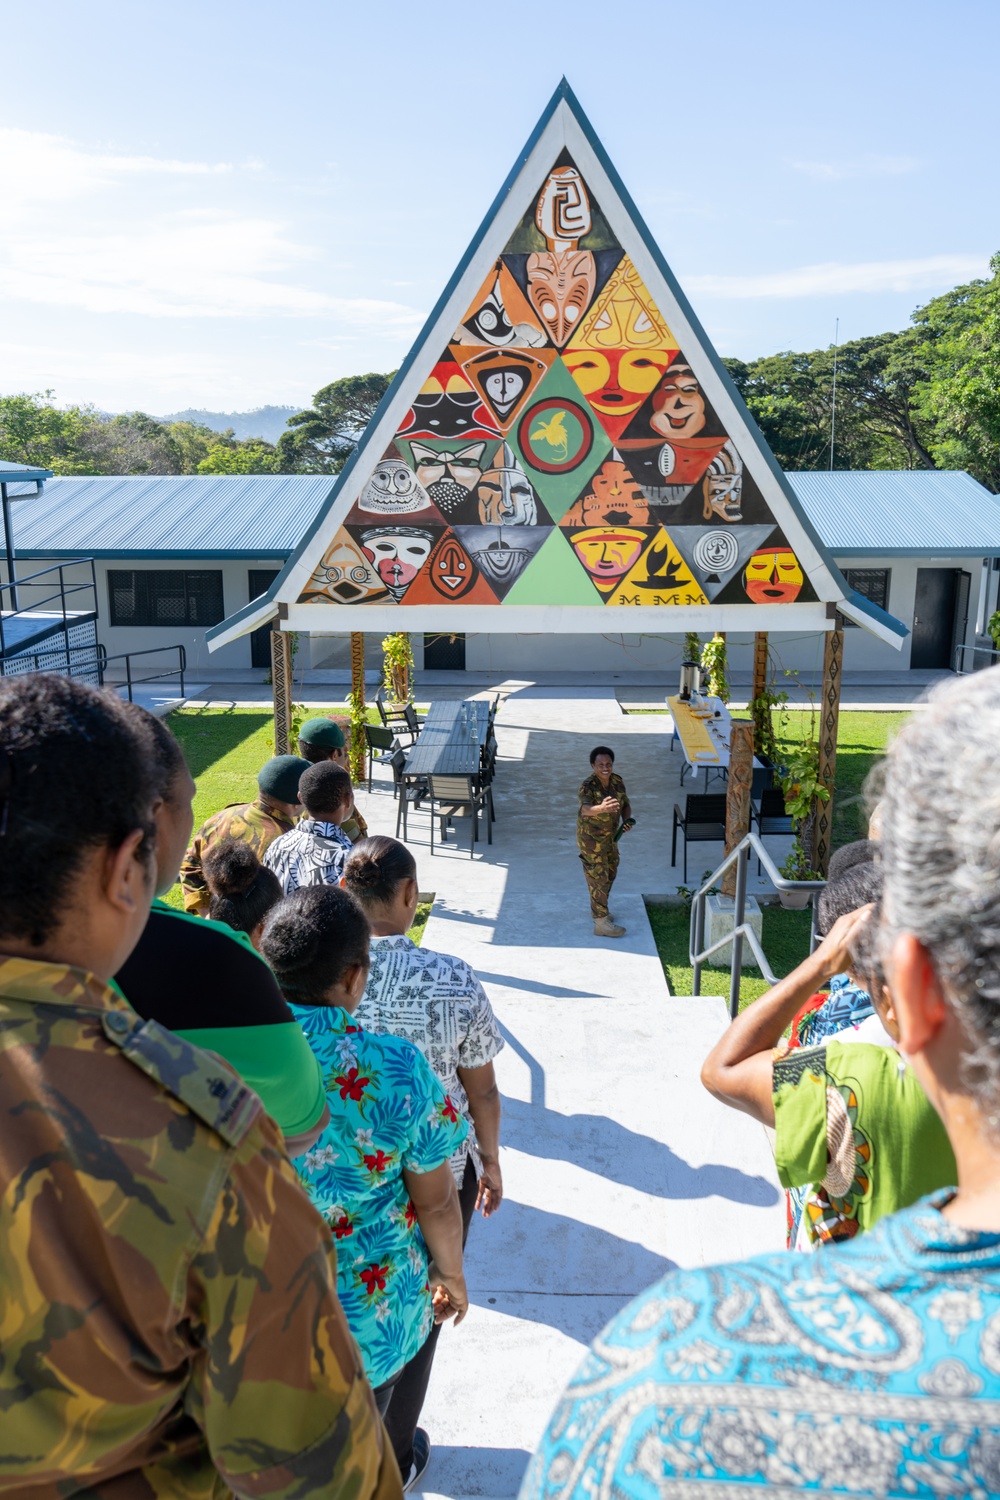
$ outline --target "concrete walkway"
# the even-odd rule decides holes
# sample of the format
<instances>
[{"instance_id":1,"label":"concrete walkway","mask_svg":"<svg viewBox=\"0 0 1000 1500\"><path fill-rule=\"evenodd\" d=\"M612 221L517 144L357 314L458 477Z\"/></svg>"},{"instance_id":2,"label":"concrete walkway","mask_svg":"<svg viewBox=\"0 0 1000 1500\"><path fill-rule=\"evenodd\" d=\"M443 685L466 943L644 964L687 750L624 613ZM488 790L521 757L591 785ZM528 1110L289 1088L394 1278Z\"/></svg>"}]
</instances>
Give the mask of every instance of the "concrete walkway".
<instances>
[{"instance_id":1,"label":"concrete walkway","mask_svg":"<svg viewBox=\"0 0 1000 1500\"><path fill-rule=\"evenodd\" d=\"M474 1222L466 1261L472 1306L463 1327L443 1332L424 1417L435 1450L422 1492L446 1496L513 1496L559 1394L593 1336L623 1303L667 1270L777 1248L783 1244L783 1211L764 1129L714 1103L697 1081L700 1063L727 1020L722 1000L671 998L658 960L641 895L671 890L670 821L682 761L669 751L669 721L653 715L624 717L612 685L512 686L496 722L500 748L493 846L481 842L469 860L466 823L458 823L456 841L430 858L428 815L411 816L409 841L417 857L421 888L437 895L424 943L470 960L488 989L507 1040L496 1066L504 1099L502 1162L506 1200L494 1219ZM622 843L622 866L611 908L629 933L622 941L595 940L575 843L576 790L589 770L588 751L602 740L614 746L639 825ZM395 807L387 783L359 801L373 831L395 832ZM697 874L717 854L713 845L693 863Z\"/></svg>"}]
</instances>

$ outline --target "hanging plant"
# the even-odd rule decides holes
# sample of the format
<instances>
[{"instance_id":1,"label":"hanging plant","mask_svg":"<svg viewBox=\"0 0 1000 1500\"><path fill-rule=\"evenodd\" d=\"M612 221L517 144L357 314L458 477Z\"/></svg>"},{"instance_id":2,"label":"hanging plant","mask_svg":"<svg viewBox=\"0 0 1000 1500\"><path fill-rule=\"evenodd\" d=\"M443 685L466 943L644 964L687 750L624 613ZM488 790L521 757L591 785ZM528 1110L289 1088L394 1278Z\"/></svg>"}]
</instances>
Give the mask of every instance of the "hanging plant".
<instances>
[{"instance_id":1,"label":"hanging plant","mask_svg":"<svg viewBox=\"0 0 1000 1500\"><path fill-rule=\"evenodd\" d=\"M366 767L366 748L365 727L367 723L367 711L363 691L359 692L352 689L349 699L350 736L348 754L351 776L356 785L365 781Z\"/></svg>"},{"instance_id":2,"label":"hanging plant","mask_svg":"<svg viewBox=\"0 0 1000 1500\"><path fill-rule=\"evenodd\" d=\"M396 632L388 635L382 640L383 658L383 681L385 690L394 705L405 705L412 701L412 676L415 666L410 637L407 632Z\"/></svg>"},{"instance_id":3,"label":"hanging plant","mask_svg":"<svg viewBox=\"0 0 1000 1500\"><path fill-rule=\"evenodd\" d=\"M812 716L806 737L797 743L784 749L781 755L785 763L777 780L784 795L786 811L791 818L804 862L812 869L815 855L814 844L814 829L817 804L830 801L830 791L819 778L819 747L815 739ZM823 878L820 875L790 877L793 878Z\"/></svg>"},{"instance_id":4,"label":"hanging plant","mask_svg":"<svg viewBox=\"0 0 1000 1500\"><path fill-rule=\"evenodd\" d=\"M756 753L766 755L775 765L778 760L777 742L779 733L784 733L788 719L782 712L788 701L788 692L776 691L771 673L772 659L768 650L768 672L764 688L749 704L750 711L754 727L754 743Z\"/></svg>"},{"instance_id":5,"label":"hanging plant","mask_svg":"<svg viewBox=\"0 0 1000 1500\"><path fill-rule=\"evenodd\" d=\"M728 678L728 669L727 646L725 637L717 631L711 640L703 648L701 654L701 664L708 675L708 695L717 697L724 703L728 703L730 696L730 686Z\"/></svg>"},{"instance_id":6,"label":"hanging plant","mask_svg":"<svg viewBox=\"0 0 1000 1500\"><path fill-rule=\"evenodd\" d=\"M702 647L699 635L695 632L686 632L684 639L684 660L696 663L701 663L702 657Z\"/></svg>"}]
</instances>

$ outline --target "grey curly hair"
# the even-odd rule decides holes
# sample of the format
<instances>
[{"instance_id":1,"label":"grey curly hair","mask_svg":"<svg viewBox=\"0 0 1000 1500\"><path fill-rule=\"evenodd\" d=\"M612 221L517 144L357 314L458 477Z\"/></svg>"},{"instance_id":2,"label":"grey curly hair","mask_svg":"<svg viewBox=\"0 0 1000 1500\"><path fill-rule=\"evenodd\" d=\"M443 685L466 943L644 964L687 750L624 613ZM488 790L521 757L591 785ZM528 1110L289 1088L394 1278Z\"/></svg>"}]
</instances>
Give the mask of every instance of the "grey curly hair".
<instances>
[{"instance_id":1,"label":"grey curly hair","mask_svg":"<svg viewBox=\"0 0 1000 1500\"><path fill-rule=\"evenodd\" d=\"M882 788L882 835L884 884L882 953L887 958L899 933L914 934L929 952L947 998L970 1042L963 1063L963 1080L995 1131L1000 1132L1000 780L996 772L1000 743L1000 666L976 674L949 680L931 691L928 706L912 716L888 752Z\"/></svg>"}]
</instances>

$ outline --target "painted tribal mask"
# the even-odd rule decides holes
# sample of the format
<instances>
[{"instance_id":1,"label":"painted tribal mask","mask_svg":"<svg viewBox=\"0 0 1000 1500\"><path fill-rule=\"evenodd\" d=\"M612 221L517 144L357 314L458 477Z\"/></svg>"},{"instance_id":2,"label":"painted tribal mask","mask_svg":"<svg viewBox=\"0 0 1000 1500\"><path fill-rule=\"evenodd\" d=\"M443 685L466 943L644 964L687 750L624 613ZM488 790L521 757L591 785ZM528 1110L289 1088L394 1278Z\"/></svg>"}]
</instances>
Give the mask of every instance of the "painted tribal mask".
<instances>
[{"instance_id":1,"label":"painted tribal mask","mask_svg":"<svg viewBox=\"0 0 1000 1500\"><path fill-rule=\"evenodd\" d=\"M359 510L385 515L403 514L426 509L429 503L427 493L407 465L401 459L384 459L373 472L362 491L358 503Z\"/></svg>"},{"instance_id":2,"label":"painted tribal mask","mask_svg":"<svg viewBox=\"0 0 1000 1500\"><path fill-rule=\"evenodd\" d=\"M749 598L754 604L784 602L794 602L803 587L804 577L801 566L793 551L786 547L760 549L751 556L744 574L744 587Z\"/></svg>"},{"instance_id":3,"label":"painted tribal mask","mask_svg":"<svg viewBox=\"0 0 1000 1500\"><path fill-rule=\"evenodd\" d=\"M478 486L479 520L483 525L536 525L538 520L538 511L535 493L530 482L518 463L511 447L503 442L493 456L493 466L484 472Z\"/></svg>"},{"instance_id":4,"label":"painted tribal mask","mask_svg":"<svg viewBox=\"0 0 1000 1500\"><path fill-rule=\"evenodd\" d=\"M434 533L425 529L385 527L367 529L361 533L361 541L366 555L371 561L384 585L398 601L428 558L434 539Z\"/></svg>"}]
</instances>

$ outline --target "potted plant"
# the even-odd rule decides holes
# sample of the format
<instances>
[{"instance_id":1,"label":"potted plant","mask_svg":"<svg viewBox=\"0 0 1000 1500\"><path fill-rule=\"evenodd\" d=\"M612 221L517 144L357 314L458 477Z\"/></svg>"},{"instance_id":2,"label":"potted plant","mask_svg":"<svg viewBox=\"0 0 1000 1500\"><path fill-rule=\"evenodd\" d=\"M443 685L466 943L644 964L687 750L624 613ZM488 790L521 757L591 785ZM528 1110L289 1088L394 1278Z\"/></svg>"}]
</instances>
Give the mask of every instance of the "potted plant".
<instances>
[{"instance_id":1,"label":"potted plant","mask_svg":"<svg viewBox=\"0 0 1000 1500\"><path fill-rule=\"evenodd\" d=\"M779 870L783 878L793 880L820 881L824 878L814 868L814 830L816 803L829 801L830 792L819 779L819 751L810 719L810 728L805 738L784 752L785 764L778 773L778 781L784 795L786 810L792 821L795 838L793 849ZM802 909L808 904L810 893L806 891L796 892L779 891L779 898L783 906L792 909Z\"/></svg>"}]
</instances>

